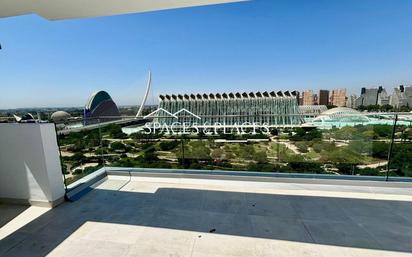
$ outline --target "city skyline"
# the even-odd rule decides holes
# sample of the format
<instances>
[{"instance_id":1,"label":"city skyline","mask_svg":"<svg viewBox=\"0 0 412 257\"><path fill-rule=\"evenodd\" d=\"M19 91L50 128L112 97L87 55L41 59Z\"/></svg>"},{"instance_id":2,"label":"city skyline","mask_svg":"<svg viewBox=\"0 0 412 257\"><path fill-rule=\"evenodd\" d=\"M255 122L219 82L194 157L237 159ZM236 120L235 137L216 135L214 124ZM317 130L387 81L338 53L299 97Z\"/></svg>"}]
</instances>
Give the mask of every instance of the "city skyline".
<instances>
[{"instance_id":1,"label":"city skyline","mask_svg":"<svg viewBox=\"0 0 412 257\"><path fill-rule=\"evenodd\" d=\"M393 96L399 98L400 91L399 90L401 87L407 89L407 97L409 97L412 85L400 85L389 89L379 86L363 87L359 89L359 93L348 92L346 88L329 88L327 89L323 88L318 90L306 89L301 91L295 90L263 90L258 92L274 92L287 91L298 94L296 97L298 105L327 105L334 106L358 107L362 105L366 106L374 104L361 104L360 102L351 106L352 104L351 97L354 100L362 98L364 88L368 91L376 91L382 88L387 96L386 102L380 102L376 105L390 105L399 107L399 99L396 104L391 102L390 99ZM90 99L89 95L87 102L80 105L56 106L28 106L12 108L0 108L0 111L34 109L85 109ZM161 93L157 95L153 95L153 92L149 92L153 99L147 99L145 106L157 106L161 101L162 95L166 94L179 96L197 94L201 91L176 92L174 93ZM119 103L118 107L126 108L131 107L139 107L141 103L133 104L125 104ZM214 92L208 91L202 91L201 93L206 95L213 94L224 94L227 92L221 91ZM92 93L91 95L98 93L105 90L99 90ZM248 94L254 92L245 90L243 92ZM323 98L321 94L327 94L323 96ZM336 96L338 100L334 99ZM374 96L376 93L372 93Z\"/></svg>"},{"instance_id":2,"label":"city skyline","mask_svg":"<svg viewBox=\"0 0 412 257\"><path fill-rule=\"evenodd\" d=\"M60 107L83 106L91 92L102 90L108 91L119 105L135 105L140 103L145 89L147 70L153 70L153 90L148 103L152 103L160 93L188 93L206 88L211 94L226 91L306 90L310 89L316 92L322 89L346 88L348 94L359 94L362 87L385 87L390 94L395 86L412 84L412 75L409 68L412 64L412 36L410 32L412 3L407 1L344 1L337 3L318 1L275 1L255 0L253 1L152 13L52 22L33 15L1 19L0 24L2 34L0 56L0 88L4 93L0 95L0 109L31 107Z\"/></svg>"}]
</instances>

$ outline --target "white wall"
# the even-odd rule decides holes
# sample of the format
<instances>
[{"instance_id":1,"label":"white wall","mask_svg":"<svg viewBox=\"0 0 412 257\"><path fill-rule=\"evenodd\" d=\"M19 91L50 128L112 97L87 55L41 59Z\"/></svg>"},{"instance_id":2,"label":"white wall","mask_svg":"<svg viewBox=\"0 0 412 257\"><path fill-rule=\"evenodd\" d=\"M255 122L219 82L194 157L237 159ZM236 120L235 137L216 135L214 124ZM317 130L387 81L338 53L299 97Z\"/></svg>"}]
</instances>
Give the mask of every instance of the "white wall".
<instances>
[{"instance_id":1,"label":"white wall","mask_svg":"<svg viewBox=\"0 0 412 257\"><path fill-rule=\"evenodd\" d=\"M55 204L64 198L64 187L54 124L47 123L45 124L0 124L0 200L9 200L23 201L37 204L46 203Z\"/></svg>"}]
</instances>

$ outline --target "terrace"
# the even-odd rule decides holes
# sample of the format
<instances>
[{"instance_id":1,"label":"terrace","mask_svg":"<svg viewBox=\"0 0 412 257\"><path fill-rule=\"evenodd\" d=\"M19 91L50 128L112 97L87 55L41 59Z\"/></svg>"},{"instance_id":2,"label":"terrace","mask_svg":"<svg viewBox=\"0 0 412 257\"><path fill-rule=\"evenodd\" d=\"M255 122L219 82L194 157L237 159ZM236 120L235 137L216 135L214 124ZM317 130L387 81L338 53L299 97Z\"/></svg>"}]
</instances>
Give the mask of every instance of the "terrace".
<instances>
[{"instance_id":1,"label":"terrace","mask_svg":"<svg viewBox=\"0 0 412 257\"><path fill-rule=\"evenodd\" d=\"M412 251L412 216L412 185L405 183L312 179L293 179L270 177L252 177L230 176L223 174L197 174L181 173L167 174L149 170L142 172L130 169L102 169L100 177L86 178L90 182L81 184L81 190L70 193L70 197L77 200L73 202L66 202L53 209L33 206L23 210L16 207L16 218L0 229L0 256L218 256L408 256ZM11 205L1 205L0 210L12 209Z\"/></svg>"},{"instance_id":2,"label":"terrace","mask_svg":"<svg viewBox=\"0 0 412 257\"><path fill-rule=\"evenodd\" d=\"M124 126L133 125L140 126L146 121L133 116L114 122L98 123L88 126L43 123L21 124L0 124L0 256L281 256L410 256L412 252L412 186L410 158L412 152L411 113L374 113L368 124L337 121L327 123L328 130L321 131L313 125L303 126L299 123L272 127L269 134L228 135L221 131L211 135L200 133L196 135L176 135L133 133L125 134ZM79 1L62 1L57 4L52 1L44 1L26 6L8 0L0 10L0 17L34 13L49 19L62 19L126 13L235 1L229 0L185 0L174 4L169 1L123 1L123 7L117 1L92 1L79 12ZM166 102L203 101L230 102L247 99L287 98L294 103L296 94L292 92L271 92L258 93L167 95L160 98ZM264 112L243 114L246 108L240 106L239 119L278 119L283 116L278 111L268 114ZM223 118L213 112L204 114L201 118ZM300 119L306 115L292 112L289 118ZM255 125L244 128L248 134ZM225 115L233 119L237 115ZM139 132L129 127L129 131Z\"/></svg>"},{"instance_id":3,"label":"terrace","mask_svg":"<svg viewBox=\"0 0 412 257\"><path fill-rule=\"evenodd\" d=\"M0 173L1 226L0 231L0 256L91 256L298 256L302 255L315 256L399 256L412 254L410 243L412 236L411 210L412 192L409 164L404 160L410 150L410 127L402 124L346 127L329 130L299 130L274 136L261 134L240 142L232 139L220 143L220 135L204 136L124 134L118 125L97 124L97 128L68 134L59 134L54 125L48 123L0 124L1 141L2 153L0 161L7 172ZM374 154L376 144L380 145L385 154ZM325 166L318 164L326 158L336 158ZM389 158L397 160L388 163L387 155L391 146L393 151ZM345 173L347 166L341 164L349 164L351 169ZM168 164L166 169L154 168Z\"/></svg>"}]
</instances>

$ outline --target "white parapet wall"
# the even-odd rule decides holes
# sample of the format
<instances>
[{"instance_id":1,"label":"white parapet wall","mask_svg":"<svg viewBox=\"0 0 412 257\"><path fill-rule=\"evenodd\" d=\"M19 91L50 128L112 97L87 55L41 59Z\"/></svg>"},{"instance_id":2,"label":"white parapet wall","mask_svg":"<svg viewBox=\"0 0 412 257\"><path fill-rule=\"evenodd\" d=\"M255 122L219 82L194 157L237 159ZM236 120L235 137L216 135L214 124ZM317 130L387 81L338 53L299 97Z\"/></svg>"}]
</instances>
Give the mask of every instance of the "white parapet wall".
<instances>
[{"instance_id":1,"label":"white parapet wall","mask_svg":"<svg viewBox=\"0 0 412 257\"><path fill-rule=\"evenodd\" d=\"M36 205L54 206L61 202L64 198L65 193L58 147L54 124L47 123L41 124L0 124L0 201L14 202L19 203L26 203Z\"/></svg>"}]
</instances>

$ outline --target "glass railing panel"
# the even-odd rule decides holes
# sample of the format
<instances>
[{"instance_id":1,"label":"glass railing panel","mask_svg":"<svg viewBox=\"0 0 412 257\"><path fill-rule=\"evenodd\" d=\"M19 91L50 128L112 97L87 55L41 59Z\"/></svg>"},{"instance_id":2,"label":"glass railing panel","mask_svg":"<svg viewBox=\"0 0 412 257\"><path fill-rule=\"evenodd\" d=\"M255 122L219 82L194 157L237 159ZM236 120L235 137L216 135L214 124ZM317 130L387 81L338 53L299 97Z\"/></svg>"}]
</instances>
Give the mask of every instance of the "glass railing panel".
<instances>
[{"instance_id":1,"label":"glass railing panel","mask_svg":"<svg viewBox=\"0 0 412 257\"><path fill-rule=\"evenodd\" d=\"M388 141L390 154L389 159L389 175L394 176L408 177L412 177L412 114L409 115L405 114L396 115L396 124L395 129L393 132L393 140Z\"/></svg>"},{"instance_id":2,"label":"glass railing panel","mask_svg":"<svg viewBox=\"0 0 412 257\"><path fill-rule=\"evenodd\" d=\"M312 120L298 126L288 126L257 130L246 128L239 133L236 129L210 128L191 129L173 126L166 129L150 123L155 121L171 125L174 118L168 117L159 117L143 122L135 122L134 117L123 117L132 121L123 123L99 122L78 131L76 125L67 125L59 129L59 142L67 180L71 182L103 166L114 167L181 169L245 171L294 173L365 176L412 176L410 161L412 154L412 124L411 114L379 113L362 113L361 117L350 114L342 114L338 117L321 121Z\"/></svg>"},{"instance_id":3,"label":"glass railing panel","mask_svg":"<svg viewBox=\"0 0 412 257\"><path fill-rule=\"evenodd\" d=\"M76 121L68 124L64 127L60 124L56 124L57 136L61 158L62 170L65 180L66 185L70 184L87 175L103 167L106 157L104 156L108 154L106 143L102 138L99 126L89 130L76 130L81 126L81 121ZM99 120L96 120L95 124L99 124Z\"/></svg>"}]
</instances>

